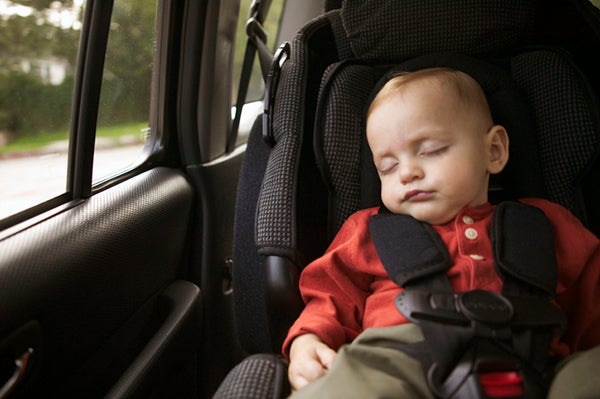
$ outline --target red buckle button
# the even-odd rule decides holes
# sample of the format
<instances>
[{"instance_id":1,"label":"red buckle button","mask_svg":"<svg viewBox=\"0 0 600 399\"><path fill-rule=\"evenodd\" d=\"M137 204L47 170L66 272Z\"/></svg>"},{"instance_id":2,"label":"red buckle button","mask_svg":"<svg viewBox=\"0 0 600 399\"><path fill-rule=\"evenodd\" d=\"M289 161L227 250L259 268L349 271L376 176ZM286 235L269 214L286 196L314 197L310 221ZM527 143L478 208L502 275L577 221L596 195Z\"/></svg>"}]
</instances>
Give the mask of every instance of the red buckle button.
<instances>
[{"instance_id":1,"label":"red buckle button","mask_svg":"<svg viewBox=\"0 0 600 399\"><path fill-rule=\"evenodd\" d=\"M479 380L485 394L489 397L502 398L519 396L523 395L524 391L521 376L515 371L504 371L500 372L487 372L479 374Z\"/></svg>"}]
</instances>

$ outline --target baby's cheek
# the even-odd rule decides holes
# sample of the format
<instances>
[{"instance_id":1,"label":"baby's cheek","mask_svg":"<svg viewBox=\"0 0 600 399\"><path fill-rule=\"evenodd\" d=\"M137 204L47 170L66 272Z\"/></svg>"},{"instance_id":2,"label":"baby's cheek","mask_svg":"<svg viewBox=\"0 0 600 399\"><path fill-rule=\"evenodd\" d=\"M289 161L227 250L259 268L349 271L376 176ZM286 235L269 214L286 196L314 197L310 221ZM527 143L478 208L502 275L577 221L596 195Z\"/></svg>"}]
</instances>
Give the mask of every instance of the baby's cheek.
<instances>
[{"instance_id":1,"label":"baby's cheek","mask_svg":"<svg viewBox=\"0 0 600 399\"><path fill-rule=\"evenodd\" d=\"M399 202L397 199L397 197L390 193L383 193L382 196L382 201L385 207L390 211L394 213L399 213L400 209Z\"/></svg>"}]
</instances>

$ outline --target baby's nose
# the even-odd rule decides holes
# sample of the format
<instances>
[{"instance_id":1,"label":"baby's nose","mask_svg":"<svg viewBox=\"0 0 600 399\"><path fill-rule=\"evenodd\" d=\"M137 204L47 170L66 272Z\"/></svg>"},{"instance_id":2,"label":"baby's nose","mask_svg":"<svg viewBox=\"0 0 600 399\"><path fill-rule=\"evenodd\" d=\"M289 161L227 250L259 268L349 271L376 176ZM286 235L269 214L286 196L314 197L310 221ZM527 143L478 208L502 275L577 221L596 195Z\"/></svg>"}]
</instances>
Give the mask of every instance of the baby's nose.
<instances>
[{"instance_id":1,"label":"baby's nose","mask_svg":"<svg viewBox=\"0 0 600 399\"><path fill-rule=\"evenodd\" d=\"M418 162L410 161L408 162L402 162L400 169L400 178L402 183L405 184L423 178L424 173Z\"/></svg>"}]
</instances>

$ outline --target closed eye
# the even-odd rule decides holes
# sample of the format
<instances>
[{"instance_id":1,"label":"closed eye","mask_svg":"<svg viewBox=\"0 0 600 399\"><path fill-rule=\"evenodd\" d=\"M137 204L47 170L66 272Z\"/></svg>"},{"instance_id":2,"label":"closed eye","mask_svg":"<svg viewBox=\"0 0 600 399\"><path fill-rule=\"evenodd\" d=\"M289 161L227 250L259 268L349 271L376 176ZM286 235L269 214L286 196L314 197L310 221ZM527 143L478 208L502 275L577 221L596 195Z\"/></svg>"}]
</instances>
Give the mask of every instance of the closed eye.
<instances>
[{"instance_id":1,"label":"closed eye","mask_svg":"<svg viewBox=\"0 0 600 399\"><path fill-rule=\"evenodd\" d=\"M399 163L392 161L388 161L386 160L377 165L377 170L379 175L385 175L391 173Z\"/></svg>"},{"instance_id":2,"label":"closed eye","mask_svg":"<svg viewBox=\"0 0 600 399\"><path fill-rule=\"evenodd\" d=\"M427 150L423 151L418 155L422 158L435 157L443 154L448 151L449 147L450 146L442 146L442 147L431 149L433 150Z\"/></svg>"}]
</instances>

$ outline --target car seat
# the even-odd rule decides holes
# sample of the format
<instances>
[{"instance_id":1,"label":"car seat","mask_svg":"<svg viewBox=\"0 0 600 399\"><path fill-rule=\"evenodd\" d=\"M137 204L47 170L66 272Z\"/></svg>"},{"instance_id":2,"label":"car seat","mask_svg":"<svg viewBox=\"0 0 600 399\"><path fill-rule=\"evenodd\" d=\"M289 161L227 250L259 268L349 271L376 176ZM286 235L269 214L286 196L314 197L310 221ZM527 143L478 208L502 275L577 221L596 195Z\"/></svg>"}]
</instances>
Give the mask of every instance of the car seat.
<instances>
[{"instance_id":1,"label":"car seat","mask_svg":"<svg viewBox=\"0 0 600 399\"><path fill-rule=\"evenodd\" d=\"M510 166L492 182L490 198L496 200L530 196L543 197L566 206L595 233L599 233L597 163L600 141L600 115L593 88L567 51L555 46L552 39L536 33L543 18L547 17L552 5L531 0L472 0L459 2L432 0L345 0L340 8L328 11L305 26L276 56L267 86L265 116L256 122L249 140L239 186L234 240L233 283L237 333L247 353L262 353L259 358L250 357L234 370L219 388L218 397L230 397L231 389L254 389L255 395L244 397L271 397L273 389L256 392L257 374L269 384L280 380L282 371L277 361L269 361L264 354L278 354L288 328L303 307L297 286L298 277L303 267L323 252L344 220L357 209L379 205L379 182L364 140L364 107L377 81L391 68L400 65L409 70L435 66L448 66L463 70L476 78L486 91L495 121L506 126L511 139Z\"/></svg>"}]
</instances>

